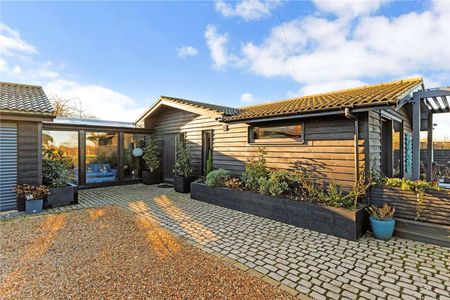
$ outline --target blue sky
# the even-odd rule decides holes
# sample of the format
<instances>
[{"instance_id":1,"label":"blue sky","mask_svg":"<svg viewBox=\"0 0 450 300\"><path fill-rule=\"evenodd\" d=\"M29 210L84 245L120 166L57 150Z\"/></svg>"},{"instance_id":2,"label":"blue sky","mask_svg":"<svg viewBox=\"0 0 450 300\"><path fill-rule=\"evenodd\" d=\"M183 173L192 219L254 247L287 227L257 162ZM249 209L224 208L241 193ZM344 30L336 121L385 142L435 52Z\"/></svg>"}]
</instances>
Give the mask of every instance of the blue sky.
<instances>
[{"instance_id":1,"label":"blue sky","mask_svg":"<svg viewBox=\"0 0 450 300\"><path fill-rule=\"evenodd\" d=\"M101 118L127 120L132 120L161 95L166 95L233 106L238 106L302 95L415 76L423 76L428 87L450 85L450 1L402 1L374 0L369 2L355 1L272 1L245 0L235 2L213 1L189 2L1 2L0 52L0 80L42 84L48 94L57 94L70 98L77 98L93 113ZM444 125L439 127L450 129L450 117L437 119Z\"/></svg>"}]
</instances>

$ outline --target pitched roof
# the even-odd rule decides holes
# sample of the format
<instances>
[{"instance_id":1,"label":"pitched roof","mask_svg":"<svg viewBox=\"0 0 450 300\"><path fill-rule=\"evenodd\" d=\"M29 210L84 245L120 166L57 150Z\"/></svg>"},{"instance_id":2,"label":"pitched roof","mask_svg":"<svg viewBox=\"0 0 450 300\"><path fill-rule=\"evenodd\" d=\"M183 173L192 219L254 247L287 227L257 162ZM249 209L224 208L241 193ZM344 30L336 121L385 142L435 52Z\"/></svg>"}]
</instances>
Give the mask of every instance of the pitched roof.
<instances>
[{"instance_id":1,"label":"pitched roof","mask_svg":"<svg viewBox=\"0 0 450 300\"><path fill-rule=\"evenodd\" d=\"M53 111L52 105L43 90L40 86L4 82L0 82L0 111L23 113L30 113L47 115L51 115Z\"/></svg>"},{"instance_id":2,"label":"pitched roof","mask_svg":"<svg viewBox=\"0 0 450 300\"><path fill-rule=\"evenodd\" d=\"M422 84L422 78L412 78L403 80L365 86L309 96L305 96L269 103L243 107L240 108L238 113L224 117L224 121L243 120L274 117L291 115L316 111L332 110L336 110L348 107L352 108L356 107L371 106L394 104Z\"/></svg>"},{"instance_id":3,"label":"pitched roof","mask_svg":"<svg viewBox=\"0 0 450 300\"><path fill-rule=\"evenodd\" d=\"M192 106L197 108L201 108L213 111L226 116L231 116L237 114L240 110L236 108L229 107L212 104L201 102L194 101L185 99L166 96L161 96L161 99Z\"/></svg>"}]
</instances>

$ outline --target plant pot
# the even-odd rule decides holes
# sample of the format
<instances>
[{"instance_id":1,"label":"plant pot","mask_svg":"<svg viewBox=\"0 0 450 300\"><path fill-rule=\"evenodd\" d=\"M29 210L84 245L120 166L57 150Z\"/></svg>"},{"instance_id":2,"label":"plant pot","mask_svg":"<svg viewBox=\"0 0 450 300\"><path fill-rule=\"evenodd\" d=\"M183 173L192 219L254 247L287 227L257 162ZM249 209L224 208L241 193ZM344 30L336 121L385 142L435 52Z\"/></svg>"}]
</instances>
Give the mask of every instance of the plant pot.
<instances>
[{"instance_id":1,"label":"plant pot","mask_svg":"<svg viewBox=\"0 0 450 300\"><path fill-rule=\"evenodd\" d=\"M157 169L152 172L149 170L143 170L142 173L142 182L147 185L158 184L162 182L162 178L161 173L159 169Z\"/></svg>"},{"instance_id":2,"label":"plant pot","mask_svg":"<svg viewBox=\"0 0 450 300\"><path fill-rule=\"evenodd\" d=\"M372 230L373 233L376 238L382 240L389 240L393 235L394 230L395 226L395 219L378 220L371 216L370 218L370 222Z\"/></svg>"},{"instance_id":3,"label":"plant pot","mask_svg":"<svg viewBox=\"0 0 450 300\"><path fill-rule=\"evenodd\" d=\"M26 208L26 213L31 214L39 213L42 212L43 208L43 199L35 199L31 200L26 200L25 204Z\"/></svg>"},{"instance_id":4,"label":"plant pot","mask_svg":"<svg viewBox=\"0 0 450 300\"><path fill-rule=\"evenodd\" d=\"M189 193L190 191L190 186L191 182L195 180L195 178L191 176L190 177L174 176L174 189L176 192L183 193Z\"/></svg>"},{"instance_id":5,"label":"plant pot","mask_svg":"<svg viewBox=\"0 0 450 300\"><path fill-rule=\"evenodd\" d=\"M74 204L78 204L78 187L71 184L65 187L55 188L49 188L50 193L47 197L44 202L44 208L52 208L70 205Z\"/></svg>"}]
</instances>

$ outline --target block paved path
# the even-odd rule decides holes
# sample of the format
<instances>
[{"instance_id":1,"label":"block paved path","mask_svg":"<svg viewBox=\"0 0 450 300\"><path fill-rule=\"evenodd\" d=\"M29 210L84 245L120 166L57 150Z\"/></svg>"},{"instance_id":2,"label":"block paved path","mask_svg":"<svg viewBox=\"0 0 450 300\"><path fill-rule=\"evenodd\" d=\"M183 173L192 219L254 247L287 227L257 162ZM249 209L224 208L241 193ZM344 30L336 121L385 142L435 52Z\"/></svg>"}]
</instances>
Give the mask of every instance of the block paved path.
<instances>
[{"instance_id":1,"label":"block paved path","mask_svg":"<svg viewBox=\"0 0 450 300\"><path fill-rule=\"evenodd\" d=\"M299 296L307 295L314 299L450 299L450 249L414 241L396 238L385 242L366 237L357 242L353 242L327 235L190 199L188 194L175 193L172 188L162 188L137 184L79 191L80 204L62 209L66 210L110 204L119 205L156 221L169 230L185 238L206 251L223 257L237 266L281 288Z\"/></svg>"}]
</instances>

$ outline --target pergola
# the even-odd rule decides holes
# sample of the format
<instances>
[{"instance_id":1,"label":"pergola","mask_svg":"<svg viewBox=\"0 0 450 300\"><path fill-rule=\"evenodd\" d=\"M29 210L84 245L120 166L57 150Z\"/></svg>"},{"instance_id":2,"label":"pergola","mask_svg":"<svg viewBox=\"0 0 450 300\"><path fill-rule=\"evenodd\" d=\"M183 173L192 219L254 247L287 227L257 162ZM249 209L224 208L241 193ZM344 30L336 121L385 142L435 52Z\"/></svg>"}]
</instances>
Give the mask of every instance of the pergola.
<instances>
[{"instance_id":1,"label":"pergola","mask_svg":"<svg viewBox=\"0 0 450 300\"><path fill-rule=\"evenodd\" d=\"M402 104L407 103L411 103L413 107L412 115L413 123L412 146L412 179L416 180L420 179L420 131L425 129L428 133L427 138L427 158L426 160L427 170L426 176L428 181L432 180L433 145L433 115L440 113L450 113L450 87L446 87L444 88L426 89L414 92L411 98L404 100Z\"/></svg>"}]
</instances>

